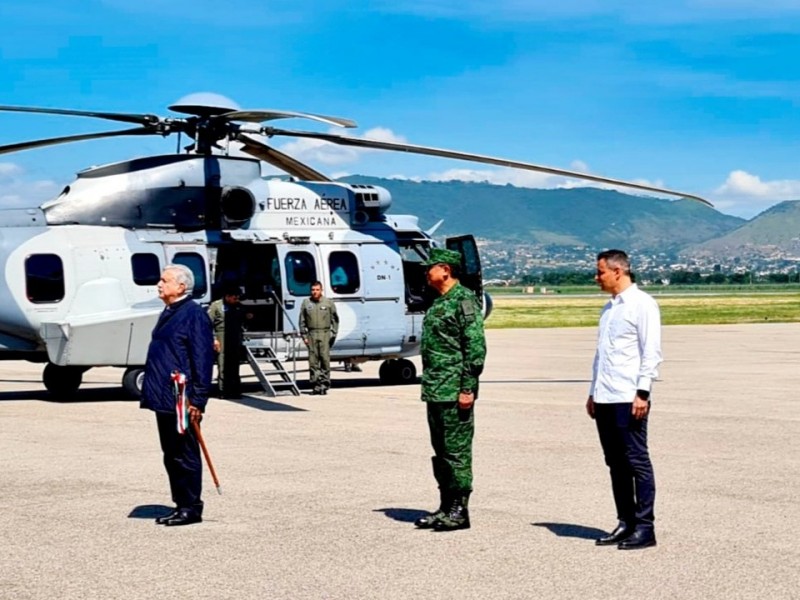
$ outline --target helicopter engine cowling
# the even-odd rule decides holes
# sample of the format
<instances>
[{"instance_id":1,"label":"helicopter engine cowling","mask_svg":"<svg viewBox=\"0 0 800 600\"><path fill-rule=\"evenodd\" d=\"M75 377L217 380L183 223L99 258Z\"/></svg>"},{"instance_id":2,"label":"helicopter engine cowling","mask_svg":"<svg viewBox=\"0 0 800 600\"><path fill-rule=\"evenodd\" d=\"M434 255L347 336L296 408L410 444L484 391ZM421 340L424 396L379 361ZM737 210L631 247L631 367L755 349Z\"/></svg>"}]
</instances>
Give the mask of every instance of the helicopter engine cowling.
<instances>
[{"instance_id":1,"label":"helicopter engine cowling","mask_svg":"<svg viewBox=\"0 0 800 600\"><path fill-rule=\"evenodd\" d=\"M114 225L136 229L169 228L185 231L239 227L252 216L255 200L247 189L260 181L260 164L256 160L233 157L186 155L165 155L115 163L80 172L77 179L65 188L58 198L41 206L48 224Z\"/></svg>"},{"instance_id":2,"label":"helicopter engine cowling","mask_svg":"<svg viewBox=\"0 0 800 600\"><path fill-rule=\"evenodd\" d=\"M230 187L226 186L222 191L220 202L220 209L222 220L221 224L223 229L231 229L239 227L252 218L255 210L255 199L251 191L246 188L240 187Z\"/></svg>"}]
</instances>

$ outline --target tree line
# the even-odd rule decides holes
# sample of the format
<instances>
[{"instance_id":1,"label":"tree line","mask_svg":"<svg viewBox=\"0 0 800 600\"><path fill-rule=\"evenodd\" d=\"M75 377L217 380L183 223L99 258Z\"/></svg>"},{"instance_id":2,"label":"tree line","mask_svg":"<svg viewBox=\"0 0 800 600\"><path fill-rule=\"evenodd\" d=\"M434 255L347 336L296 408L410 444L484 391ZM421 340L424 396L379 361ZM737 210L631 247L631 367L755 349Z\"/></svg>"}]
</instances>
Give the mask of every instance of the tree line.
<instances>
[{"instance_id":1,"label":"tree line","mask_svg":"<svg viewBox=\"0 0 800 600\"><path fill-rule=\"evenodd\" d=\"M635 280L647 281L649 285L734 285L757 284L779 284L800 283L800 272L758 274L751 271L732 273L715 272L711 273L703 273L699 271L676 270L667 272L648 271L633 274ZM550 271L533 274L527 274L521 277L519 281L520 285L571 286L595 285L594 273L585 271Z\"/></svg>"}]
</instances>

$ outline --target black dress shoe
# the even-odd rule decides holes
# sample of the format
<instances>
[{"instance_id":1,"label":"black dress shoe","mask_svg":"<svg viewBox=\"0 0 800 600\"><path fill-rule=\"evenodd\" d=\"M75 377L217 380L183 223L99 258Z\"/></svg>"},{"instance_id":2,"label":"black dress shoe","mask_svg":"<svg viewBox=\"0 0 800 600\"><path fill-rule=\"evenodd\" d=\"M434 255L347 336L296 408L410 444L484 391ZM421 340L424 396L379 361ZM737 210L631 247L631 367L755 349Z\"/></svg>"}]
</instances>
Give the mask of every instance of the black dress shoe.
<instances>
[{"instance_id":1,"label":"black dress shoe","mask_svg":"<svg viewBox=\"0 0 800 600\"><path fill-rule=\"evenodd\" d=\"M179 526L202 522L202 516L192 510L180 509L175 516L167 520L164 524L167 526Z\"/></svg>"},{"instance_id":2,"label":"black dress shoe","mask_svg":"<svg viewBox=\"0 0 800 600\"><path fill-rule=\"evenodd\" d=\"M624 550L630 550L639 549L656 546L657 544L654 531L650 530L637 529L626 539L620 542L617 549Z\"/></svg>"},{"instance_id":3,"label":"black dress shoe","mask_svg":"<svg viewBox=\"0 0 800 600\"><path fill-rule=\"evenodd\" d=\"M633 535L635 530L633 527L629 527L624 522L620 522L616 528L609 534L595 540L595 544L599 546L616 545Z\"/></svg>"},{"instance_id":4,"label":"black dress shoe","mask_svg":"<svg viewBox=\"0 0 800 600\"><path fill-rule=\"evenodd\" d=\"M160 524L161 525L165 524L169 520L175 518L179 512L179 508L174 508L171 512L165 515L159 517L155 519L156 524Z\"/></svg>"}]
</instances>

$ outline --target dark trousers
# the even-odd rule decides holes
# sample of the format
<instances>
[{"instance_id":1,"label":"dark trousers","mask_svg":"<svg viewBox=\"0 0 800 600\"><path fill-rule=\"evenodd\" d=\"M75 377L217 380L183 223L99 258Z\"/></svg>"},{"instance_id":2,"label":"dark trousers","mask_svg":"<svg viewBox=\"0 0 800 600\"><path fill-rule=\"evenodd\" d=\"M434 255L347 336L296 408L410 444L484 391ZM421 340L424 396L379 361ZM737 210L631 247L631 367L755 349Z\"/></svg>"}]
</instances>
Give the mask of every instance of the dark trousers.
<instances>
[{"instance_id":1,"label":"dark trousers","mask_svg":"<svg viewBox=\"0 0 800 600\"><path fill-rule=\"evenodd\" d=\"M474 406L469 409L459 409L456 402L427 402L427 413L431 442L435 455L433 459L433 471L440 489L447 490L471 491L473 479L472 468L472 443L474 435Z\"/></svg>"},{"instance_id":2,"label":"dark trousers","mask_svg":"<svg viewBox=\"0 0 800 600\"><path fill-rule=\"evenodd\" d=\"M201 499L202 487L202 465L199 444L192 428L180 435L176 430L176 414L156 412L156 417L163 456L163 460L169 479L170 487L173 501L177 507L194 511L197 515L202 515L203 503Z\"/></svg>"},{"instance_id":3,"label":"dark trousers","mask_svg":"<svg viewBox=\"0 0 800 600\"><path fill-rule=\"evenodd\" d=\"M631 414L632 403L602 404L594 403L595 418L601 444L610 473L614 499L619 520L641 529L652 530L654 526L655 479L647 445L647 417L637 421Z\"/></svg>"}]
</instances>

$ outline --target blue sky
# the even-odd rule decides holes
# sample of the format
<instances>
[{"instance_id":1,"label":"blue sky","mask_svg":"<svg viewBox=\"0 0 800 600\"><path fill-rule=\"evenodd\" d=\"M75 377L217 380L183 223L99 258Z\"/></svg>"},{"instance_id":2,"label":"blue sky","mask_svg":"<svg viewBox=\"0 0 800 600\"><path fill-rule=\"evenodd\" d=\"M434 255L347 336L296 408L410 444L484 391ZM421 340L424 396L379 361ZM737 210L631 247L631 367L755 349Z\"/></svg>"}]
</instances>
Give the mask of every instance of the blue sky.
<instances>
[{"instance_id":1,"label":"blue sky","mask_svg":"<svg viewBox=\"0 0 800 600\"><path fill-rule=\"evenodd\" d=\"M225 1L88 0L71 3L41 0L0 4L0 104L143 113L169 114L167 107L188 93L210 91L225 95L244 108L269 108L321 113L351 118L360 124L354 135L474 152L660 185L704 196L725 213L750 218L783 199L800 199L800 35L800 3L793 0L682 0L641 2L609 0L493 0L372 0L229 0ZM175 149L175 139L134 138L85 142L0 156L0 206L32 206L54 195L83 167ZM576 185L557 177L495 169L469 163L373 151L364 152L312 142L281 139L275 145L331 175L362 174L439 180L453 178L538 187ZM92 119L0 113L0 143L123 127ZM286 127L316 127L311 123L287 121Z\"/></svg>"}]
</instances>

